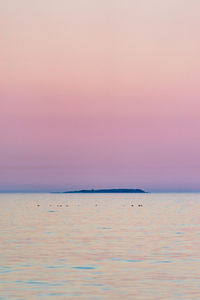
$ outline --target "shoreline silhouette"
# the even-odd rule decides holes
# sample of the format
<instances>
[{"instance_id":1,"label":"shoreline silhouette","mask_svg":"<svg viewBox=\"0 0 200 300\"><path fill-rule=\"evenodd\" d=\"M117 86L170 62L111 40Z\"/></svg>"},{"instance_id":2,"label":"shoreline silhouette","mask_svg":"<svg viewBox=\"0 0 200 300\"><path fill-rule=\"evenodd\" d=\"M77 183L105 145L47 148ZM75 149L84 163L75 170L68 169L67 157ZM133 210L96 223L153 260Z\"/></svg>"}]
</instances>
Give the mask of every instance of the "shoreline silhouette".
<instances>
[{"instance_id":1,"label":"shoreline silhouette","mask_svg":"<svg viewBox=\"0 0 200 300\"><path fill-rule=\"evenodd\" d=\"M147 193L147 192L141 189L92 189L86 190L88 189L84 189L80 190L76 190L60 192L61 193Z\"/></svg>"}]
</instances>

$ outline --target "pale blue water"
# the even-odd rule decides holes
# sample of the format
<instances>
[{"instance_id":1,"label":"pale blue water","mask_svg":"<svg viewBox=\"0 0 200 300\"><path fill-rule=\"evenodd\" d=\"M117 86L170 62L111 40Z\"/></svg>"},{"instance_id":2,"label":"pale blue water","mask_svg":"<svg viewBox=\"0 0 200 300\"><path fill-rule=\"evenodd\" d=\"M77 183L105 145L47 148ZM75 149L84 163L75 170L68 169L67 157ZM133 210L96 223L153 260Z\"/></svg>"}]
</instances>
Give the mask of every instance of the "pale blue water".
<instances>
[{"instance_id":1,"label":"pale blue water","mask_svg":"<svg viewBox=\"0 0 200 300\"><path fill-rule=\"evenodd\" d=\"M200 194L72 194L0 194L0 224L1 228L0 247L0 299L123 299L200 299Z\"/></svg>"}]
</instances>

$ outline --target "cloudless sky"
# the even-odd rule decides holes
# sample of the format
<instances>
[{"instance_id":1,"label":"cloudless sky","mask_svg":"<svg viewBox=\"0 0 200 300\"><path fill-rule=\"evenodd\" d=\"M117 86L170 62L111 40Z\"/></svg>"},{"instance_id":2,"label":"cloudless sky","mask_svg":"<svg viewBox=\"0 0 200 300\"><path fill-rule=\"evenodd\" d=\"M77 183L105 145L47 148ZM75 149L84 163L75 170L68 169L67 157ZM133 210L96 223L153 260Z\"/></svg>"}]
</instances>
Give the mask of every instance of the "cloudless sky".
<instances>
[{"instance_id":1,"label":"cloudless sky","mask_svg":"<svg viewBox=\"0 0 200 300\"><path fill-rule=\"evenodd\" d=\"M0 0L0 191L48 191L81 188L137 187L152 191L200 191L200 186L200 58L200 0L194 0L122 0L20 0L16 1Z\"/></svg>"}]
</instances>

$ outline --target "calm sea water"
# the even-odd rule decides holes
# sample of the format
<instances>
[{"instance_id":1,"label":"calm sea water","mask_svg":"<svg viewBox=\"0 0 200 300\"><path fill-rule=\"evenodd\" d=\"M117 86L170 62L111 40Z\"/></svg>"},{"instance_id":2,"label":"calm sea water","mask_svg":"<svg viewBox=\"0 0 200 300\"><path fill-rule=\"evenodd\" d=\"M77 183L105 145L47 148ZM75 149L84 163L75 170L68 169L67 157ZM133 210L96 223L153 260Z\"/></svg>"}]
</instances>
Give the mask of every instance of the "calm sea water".
<instances>
[{"instance_id":1,"label":"calm sea water","mask_svg":"<svg viewBox=\"0 0 200 300\"><path fill-rule=\"evenodd\" d=\"M200 194L72 194L0 194L0 224L1 228L0 249L0 299L97 299L200 299Z\"/></svg>"}]
</instances>

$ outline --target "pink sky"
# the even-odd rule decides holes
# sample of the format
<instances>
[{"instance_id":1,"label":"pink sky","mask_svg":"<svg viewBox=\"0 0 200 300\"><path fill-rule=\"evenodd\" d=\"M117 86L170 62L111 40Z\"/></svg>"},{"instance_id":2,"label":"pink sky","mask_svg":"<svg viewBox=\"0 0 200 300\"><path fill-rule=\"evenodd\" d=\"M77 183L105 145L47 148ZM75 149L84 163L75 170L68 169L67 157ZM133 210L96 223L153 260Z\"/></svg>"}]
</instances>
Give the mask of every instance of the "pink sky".
<instances>
[{"instance_id":1,"label":"pink sky","mask_svg":"<svg viewBox=\"0 0 200 300\"><path fill-rule=\"evenodd\" d=\"M199 191L200 165L200 57L200 2L196 0L187 1L181 0L162 1L158 0L100 0L22 0L18 1L2 0L0 4L0 175L0 191L40 191L63 190L74 188L113 187L139 187L151 191Z\"/></svg>"}]
</instances>

